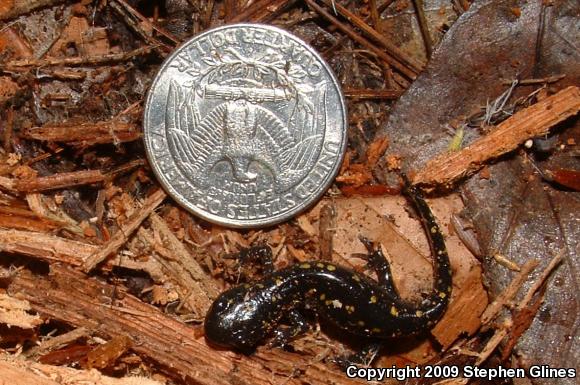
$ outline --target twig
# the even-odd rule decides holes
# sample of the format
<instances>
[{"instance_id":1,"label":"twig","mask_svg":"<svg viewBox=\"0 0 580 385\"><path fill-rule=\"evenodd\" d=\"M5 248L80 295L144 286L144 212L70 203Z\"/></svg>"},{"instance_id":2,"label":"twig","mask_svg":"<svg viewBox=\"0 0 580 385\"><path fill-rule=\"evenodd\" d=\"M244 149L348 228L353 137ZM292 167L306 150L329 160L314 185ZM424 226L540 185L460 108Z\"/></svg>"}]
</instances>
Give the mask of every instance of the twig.
<instances>
[{"instance_id":1,"label":"twig","mask_svg":"<svg viewBox=\"0 0 580 385\"><path fill-rule=\"evenodd\" d=\"M229 22L241 22L245 21L252 22L265 22L270 20L285 9L295 2L297 0L261 0L256 2L237 15L234 15Z\"/></svg>"},{"instance_id":2,"label":"twig","mask_svg":"<svg viewBox=\"0 0 580 385\"><path fill-rule=\"evenodd\" d=\"M128 142L136 140L141 137L141 132L135 124L121 122L116 119L93 123L49 125L29 128L22 133L24 137L37 140L68 143L73 145L88 146L98 144Z\"/></svg>"},{"instance_id":3,"label":"twig","mask_svg":"<svg viewBox=\"0 0 580 385\"><path fill-rule=\"evenodd\" d=\"M0 71L9 72L27 70L31 68L63 66L96 66L106 64L113 62L121 62L126 61L134 57L147 54L152 50L152 47L146 46L148 47L142 47L126 53L117 53L95 56L79 57L57 58L33 59L26 59L11 61L6 63L0 64Z\"/></svg>"},{"instance_id":4,"label":"twig","mask_svg":"<svg viewBox=\"0 0 580 385\"><path fill-rule=\"evenodd\" d=\"M424 5L422 0L413 0L414 7L416 12L418 22L423 39L427 56L427 58L430 58L432 53L432 41L427 22L424 10Z\"/></svg>"},{"instance_id":5,"label":"twig","mask_svg":"<svg viewBox=\"0 0 580 385\"><path fill-rule=\"evenodd\" d=\"M350 28L348 28L311 0L307 0L307 3L315 9L319 13L330 21L354 40L370 49L381 58L388 58L386 61L410 79L414 79L422 70L423 65L410 57L370 26L366 22L343 6L330 0L322 0L322 2L328 6L334 5L338 13L382 46L387 53L377 47L369 42Z\"/></svg>"},{"instance_id":6,"label":"twig","mask_svg":"<svg viewBox=\"0 0 580 385\"><path fill-rule=\"evenodd\" d=\"M134 16L119 3L114 1L108 3L109 6L120 16L124 19L129 28L142 37L143 40L152 47L154 47L155 50L160 56L165 57L168 53L172 51L174 47L165 43L154 37L147 31L145 30L139 22L134 19Z\"/></svg>"},{"instance_id":7,"label":"twig","mask_svg":"<svg viewBox=\"0 0 580 385\"><path fill-rule=\"evenodd\" d=\"M372 24L375 30L378 30L380 18L379 13L377 6L376 0L371 0L369 1L370 15L370 19L372 20Z\"/></svg>"},{"instance_id":8,"label":"twig","mask_svg":"<svg viewBox=\"0 0 580 385\"><path fill-rule=\"evenodd\" d=\"M403 91L395 90L384 90L362 89L351 89L347 88L343 90L344 96L356 99L396 99L400 97Z\"/></svg>"},{"instance_id":9,"label":"twig","mask_svg":"<svg viewBox=\"0 0 580 385\"><path fill-rule=\"evenodd\" d=\"M487 325L498 315L502 308L512 301L524 282L527 280L530 273L539 263L537 260L531 259L525 263L506 289L502 291L498 297L487 307L481 317L481 321L482 325Z\"/></svg>"},{"instance_id":10,"label":"twig","mask_svg":"<svg viewBox=\"0 0 580 385\"><path fill-rule=\"evenodd\" d=\"M343 37L339 38L337 42L323 52L325 56L334 52L341 46L343 45L347 37L343 36ZM382 5L378 7L377 12L379 16L395 1L393 0L386 0ZM329 32L333 32L336 29L334 25L330 25L328 29ZM367 23L372 20L369 16L363 19ZM375 30L377 27L375 24Z\"/></svg>"},{"instance_id":11,"label":"twig","mask_svg":"<svg viewBox=\"0 0 580 385\"><path fill-rule=\"evenodd\" d=\"M105 175L99 170L85 170L81 171L78 171L62 173L58 173L50 176L27 178L15 181L15 189L21 192L35 192L66 188L88 184L98 183L105 180Z\"/></svg>"},{"instance_id":12,"label":"twig","mask_svg":"<svg viewBox=\"0 0 580 385\"><path fill-rule=\"evenodd\" d=\"M555 75L542 78L537 78L517 80L517 85L532 85L548 83L554 83L566 77L566 74L558 74L560 75ZM507 85L511 85L515 81L511 80L504 80L501 84Z\"/></svg>"},{"instance_id":13,"label":"twig","mask_svg":"<svg viewBox=\"0 0 580 385\"><path fill-rule=\"evenodd\" d=\"M440 155L428 162L426 166L415 174L413 178L413 183L433 186L439 184L448 185L463 177L471 174L480 169L486 162L512 150L530 138L547 134L554 125L578 113L580 109L580 92L578 87L571 86L555 94L518 112L501 123L487 135L477 140L463 150Z\"/></svg>"},{"instance_id":14,"label":"twig","mask_svg":"<svg viewBox=\"0 0 580 385\"><path fill-rule=\"evenodd\" d=\"M83 262L100 249L98 246L71 240L64 238L37 232L0 229L0 250L6 252L23 254L51 262L59 262L74 266L80 266Z\"/></svg>"},{"instance_id":15,"label":"twig","mask_svg":"<svg viewBox=\"0 0 580 385\"><path fill-rule=\"evenodd\" d=\"M148 197L145 200L142 207L135 212L122 226L113 236L106 245L86 259L82 266L82 270L88 273L98 264L107 258L111 254L117 252L120 247L126 242L128 238L141 224L157 207L165 199L166 195L164 191L160 189L158 189Z\"/></svg>"},{"instance_id":16,"label":"twig","mask_svg":"<svg viewBox=\"0 0 580 385\"><path fill-rule=\"evenodd\" d=\"M507 359L521 336L531 325L539 309L543 302L545 290L543 290L537 295L536 294L541 288L545 289L545 282L549 276L562 260L565 249L562 249L550 262L539 277L529 289L523 299L516 308L513 317L513 321L510 328L509 338L503 346L501 354L502 361Z\"/></svg>"},{"instance_id":17,"label":"twig","mask_svg":"<svg viewBox=\"0 0 580 385\"><path fill-rule=\"evenodd\" d=\"M497 347L508 334L507 325L504 326L497 330L496 331L479 354L476 360L474 365L478 366L485 362Z\"/></svg>"},{"instance_id":18,"label":"twig","mask_svg":"<svg viewBox=\"0 0 580 385\"><path fill-rule=\"evenodd\" d=\"M152 22L123 0L113 0L120 4L128 12L132 15L139 19L139 21L147 26L152 29L156 31L176 45L179 45L182 41L176 37L168 31Z\"/></svg>"},{"instance_id":19,"label":"twig","mask_svg":"<svg viewBox=\"0 0 580 385\"><path fill-rule=\"evenodd\" d=\"M88 331L85 327L80 327L75 329L71 331L44 341L39 345L31 349L26 352L26 356L33 359L37 359L38 357L51 351L59 349L78 339L82 337L88 336Z\"/></svg>"},{"instance_id":20,"label":"twig","mask_svg":"<svg viewBox=\"0 0 580 385\"><path fill-rule=\"evenodd\" d=\"M566 249L562 249L556 256L554 256L550 262L543 271L539 278L535 282L529 289L521 302L518 304L517 309L521 310L527 306L531 302L532 298L535 294L546 281L552 272L558 265L562 261L565 250Z\"/></svg>"}]
</instances>

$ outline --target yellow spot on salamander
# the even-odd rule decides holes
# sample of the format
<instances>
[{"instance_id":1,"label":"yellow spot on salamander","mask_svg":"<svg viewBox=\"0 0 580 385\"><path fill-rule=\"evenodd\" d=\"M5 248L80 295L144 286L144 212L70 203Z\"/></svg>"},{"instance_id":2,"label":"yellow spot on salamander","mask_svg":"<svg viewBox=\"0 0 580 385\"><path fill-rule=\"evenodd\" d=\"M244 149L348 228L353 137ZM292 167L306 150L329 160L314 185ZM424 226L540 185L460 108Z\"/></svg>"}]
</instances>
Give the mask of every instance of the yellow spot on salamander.
<instances>
[{"instance_id":1,"label":"yellow spot on salamander","mask_svg":"<svg viewBox=\"0 0 580 385\"><path fill-rule=\"evenodd\" d=\"M315 265L319 268L324 268L324 264L319 262L320 263L318 263Z\"/></svg>"},{"instance_id":2,"label":"yellow spot on salamander","mask_svg":"<svg viewBox=\"0 0 580 385\"><path fill-rule=\"evenodd\" d=\"M326 300L325 303L326 306L331 306L329 305L333 302L330 300Z\"/></svg>"},{"instance_id":3,"label":"yellow spot on salamander","mask_svg":"<svg viewBox=\"0 0 580 385\"><path fill-rule=\"evenodd\" d=\"M282 285L283 281L281 279L277 278L275 281L276 285L278 286Z\"/></svg>"},{"instance_id":4,"label":"yellow spot on salamander","mask_svg":"<svg viewBox=\"0 0 580 385\"><path fill-rule=\"evenodd\" d=\"M434 234L438 232L438 231L437 227L433 226L430 230L432 234Z\"/></svg>"},{"instance_id":5,"label":"yellow spot on salamander","mask_svg":"<svg viewBox=\"0 0 580 385\"><path fill-rule=\"evenodd\" d=\"M360 280L361 280L359 276L355 274L354 273L352 277L356 282L360 282Z\"/></svg>"},{"instance_id":6,"label":"yellow spot on salamander","mask_svg":"<svg viewBox=\"0 0 580 385\"><path fill-rule=\"evenodd\" d=\"M417 317L421 317L423 316L423 312L419 310L416 311L416 315Z\"/></svg>"},{"instance_id":7,"label":"yellow spot on salamander","mask_svg":"<svg viewBox=\"0 0 580 385\"><path fill-rule=\"evenodd\" d=\"M393 305L390 310L391 315L395 316L396 317L397 317L399 313L397 308Z\"/></svg>"},{"instance_id":8,"label":"yellow spot on salamander","mask_svg":"<svg viewBox=\"0 0 580 385\"><path fill-rule=\"evenodd\" d=\"M440 298L444 298L446 297L446 293L444 292L439 292L439 296Z\"/></svg>"},{"instance_id":9,"label":"yellow spot on salamander","mask_svg":"<svg viewBox=\"0 0 580 385\"><path fill-rule=\"evenodd\" d=\"M372 329L372 332L375 333L380 333L381 331L381 329L376 327Z\"/></svg>"},{"instance_id":10,"label":"yellow spot on salamander","mask_svg":"<svg viewBox=\"0 0 580 385\"><path fill-rule=\"evenodd\" d=\"M350 305L346 305L345 308L349 314L352 314L354 312L355 308L354 306Z\"/></svg>"},{"instance_id":11,"label":"yellow spot on salamander","mask_svg":"<svg viewBox=\"0 0 580 385\"><path fill-rule=\"evenodd\" d=\"M331 264L327 265L327 269L330 271L332 271L336 270L336 267L333 265L329 265Z\"/></svg>"},{"instance_id":12,"label":"yellow spot on salamander","mask_svg":"<svg viewBox=\"0 0 580 385\"><path fill-rule=\"evenodd\" d=\"M377 297L374 295L373 294L370 298L370 300L369 300L371 304L377 303Z\"/></svg>"},{"instance_id":13,"label":"yellow spot on salamander","mask_svg":"<svg viewBox=\"0 0 580 385\"><path fill-rule=\"evenodd\" d=\"M320 295L320 300L325 300L326 296L325 293L324 293Z\"/></svg>"},{"instance_id":14,"label":"yellow spot on salamander","mask_svg":"<svg viewBox=\"0 0 580 385\"><path fill-rule=\"evenodd\" d=\"M334 308L342 308L343 306L342 302L336 299L332 301L332 306L333 304Z\"/></svg>"},{"instance_id":15,"label":"yellow spot on salamander","mask_svg":"<svg viewBox=\"0 0 580 385\"><path fill-rule=\"evenodd\" d=\"M308 263L304 263L300 265L300 268L307 269L311 268L311 265Z\"/></svg>"},{"instance_id":16,"label":"yellow spot on salamander","mask_svg":"<svg viewBox=\"0 0 580 385\"><path fill-rule=\"evenodd\" d=\"M361 327L365 325L364 321L360 320L357 322L358 326L362 326Z\"/></svg>"}]
</instances>

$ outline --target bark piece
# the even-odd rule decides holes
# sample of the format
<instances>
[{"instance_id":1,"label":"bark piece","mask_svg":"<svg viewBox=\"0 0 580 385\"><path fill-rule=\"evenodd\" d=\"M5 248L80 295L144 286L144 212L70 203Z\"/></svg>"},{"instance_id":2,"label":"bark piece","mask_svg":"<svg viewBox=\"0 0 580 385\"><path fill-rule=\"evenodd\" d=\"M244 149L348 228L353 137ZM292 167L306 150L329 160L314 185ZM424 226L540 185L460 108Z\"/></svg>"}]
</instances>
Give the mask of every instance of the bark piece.
<instances>
[{"instance_id":1,"label":"bark piece","mask_svg":"<svg viewBox=\"0 0 580 385\"><path fill-rule=\"evenodd\" d=\"M38 8L56 5L64 2L64 0L5 0L0 3L0 20L6 20L14 18L29 12Z\"/></svg>"},{"instance_id":2,"label":"bark piece","mask_svg":"<svg viewBox=\"0 0 580 385\"><path fill-rule=\"evenodd\" d=\"M456 152L443 154L428 162L426 166L414 175L413 184L436 185L448 185L460 178L469 175L478 170L487 162L513 150L528 139L546 135L554 125L580 112L580 90L576 86L571 86L531 106L519 111L511 117L501 123L487 135L477 140L464 149Z\"/></svg>"},{"instance_id":3,"label":"bark piece","mask_svg":"<svg viewBox=\"0 0 580 385\"><path fill-rule=\"evenodd\" d=\"M25 329L31 329L41 324L43 322L38 315L27 314L27 312L31 310L30 305L25 301L14 298L5 294L0 293L0 324L6 324L8 327L13 326L19 327Z\"/></svg>"},{"instance_id":4,"label":"bark piece","mask_svg":"<svg viewBox=\"0 0 580 385\"><path fill-rule=\"evenodd\" d=\"M0 229L0 250L13 253L18 253L49 261L60 262L74 266L79 266L93 254L101 249L99 246L94 245L71 240L64 238L36 232L15 230L8 230Z\"/></svg>"},{"instance_id":5,"label":"bark piece","mask_svg":"<svg viewBox=\"0 0 580 385\"><path fill-rule=\"evenodd\" d=\"M43 177L28 177L15 181L14 188L21 192L35 192L52 190L102 182L105 180L105 175L99 170L81 170L83 171L65 172Z\"/></svg>"},{"instance_id":6,"label":"bark piece","mask_svg":"<svg viewBox=\"0 0 580 385\"><path fill-rule=\"evenodd\" d=\"M28 138L45 141L68 143L72 145L85 146L107 143L119 143L137 140L141 137L141 133L138 129L135 124L121 122L113 119L113 120L94 123L47 125L27 129L22 135Z\"/></svg>"},{"instance_id":7,"label":"bark piece","mask_svg":"<svg viewBox=\"0 0 580 385\"><path fill-rule=\"evenodd\" d=\"M261 348L253 356L243 356L229 351L213 349L207 345L198 328L192 328L162 313L156 308L141 301L118 287L90 278L76 270L54 265L49 276L39 276L26 271L20 272L9 285L8 292L30 302L33 309L45 317L67 323L76 327L85 327L95 331L98 335L110 338L125 335L134 342L133 351L154 361L170 375L186 382L204 385L228 385L235 384L270 385L274 383L284 383L290 385L298 385L306 382L313 385L326 385L330 383L359 384L363 382L346 379L344 374L332 365L309 359L301 354L293 354L277 349ZM114 291L116 301L111 303Z\"/></svg>"},{"instance_id":8,"label":"bark piece","mask_svg":"<svg viewBox=\"0 0 580 385\"><path fill-rule=\"evenodd\" d=\"M80 370L64 367L46 365L22 360L15 360L11 357L3 354L0 358L0 372L3 376L0 380L0 384L25 385L85 385L89 384L94 385L162 385L162 384L149 378L130 376L122 378L114 378L103 375L95 370Z\"/></svg>"},{"instance_id":9,"label":"bark piece","mask_svg":"<svg viewBox=\"0 0 580 385\"><path fill-rule=\"evenodd\" d=\"M165 199L166 195L164 191L159 189L148 197L143 204L142 207L135 211L131 216L113 236L105 246L85 260L82 267L85 272L88 272L101 262L106 259L106 257L118 251L121 246L128 240L128 238L157 207Z\"/></svg>"}]
</instances>

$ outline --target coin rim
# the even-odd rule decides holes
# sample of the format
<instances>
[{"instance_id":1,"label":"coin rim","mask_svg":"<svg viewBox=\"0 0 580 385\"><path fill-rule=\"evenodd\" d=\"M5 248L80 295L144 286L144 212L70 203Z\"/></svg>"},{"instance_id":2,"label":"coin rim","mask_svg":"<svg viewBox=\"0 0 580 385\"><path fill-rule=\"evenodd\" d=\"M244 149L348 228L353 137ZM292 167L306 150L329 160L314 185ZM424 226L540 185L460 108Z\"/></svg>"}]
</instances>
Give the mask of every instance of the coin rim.
<instances>
[{"instance_id":1,"label":"coin rim","mask_svg":"<svg viewBox=\"0 0 580 385\"><path fill-rule=\"evenodd\" d=\"M309 208L315 205L327 191L338 174L344 158L347 145L348 125L348 115L345 100L339 82L330 66L317 51L302 39L283 29L272 25L257 23L235 23L213 28L196 35L184 42L172 53L165 59L158 71L147 93L143 117L143 132L146 156L157 180L169 195L181 206L191 213L209 222L231 228L261 228L274 225L292 219ZM150 129L148 116L151 112L153 93L160 79L161 75L179 53L193 41L220 30L242 27L262 28L275 31L285 35L306 48L323 66L333 82L333 86L337 91L339 100L343 113L343 132L339 155L333 169L327 176L318 192L296 206L292 209L271 217L252 220L242 220L226 218L203 210L187 200L173 188L163 175L157 164L148 133Z\"/></svg>"}]
</instances>

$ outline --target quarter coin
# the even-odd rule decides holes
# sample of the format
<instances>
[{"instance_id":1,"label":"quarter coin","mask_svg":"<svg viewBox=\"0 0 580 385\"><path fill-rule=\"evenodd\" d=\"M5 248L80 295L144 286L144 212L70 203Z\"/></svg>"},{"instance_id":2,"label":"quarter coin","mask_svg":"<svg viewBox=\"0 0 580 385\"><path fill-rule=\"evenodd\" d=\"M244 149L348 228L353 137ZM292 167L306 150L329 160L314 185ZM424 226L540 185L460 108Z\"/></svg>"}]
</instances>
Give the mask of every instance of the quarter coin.
<instances>
[{"instance_id":1,"label":"quarter coin","mask_svg":"<svg viewBox=\"0 0 580 385\"><path fill-rule=\"evenodd\" d=\"M149 91L144 112L144 135L147 155L158 180L175 200L194 214L214 223L231 227L261 227L287 220L317 201L330 186L340 167L345 149L347 124L345 104L337 81L329 67L315 51L299 38L279 28L256 24L236 24L213 29L194 37L182 45L164 62Z\"/></svg>"}]
</instances>

